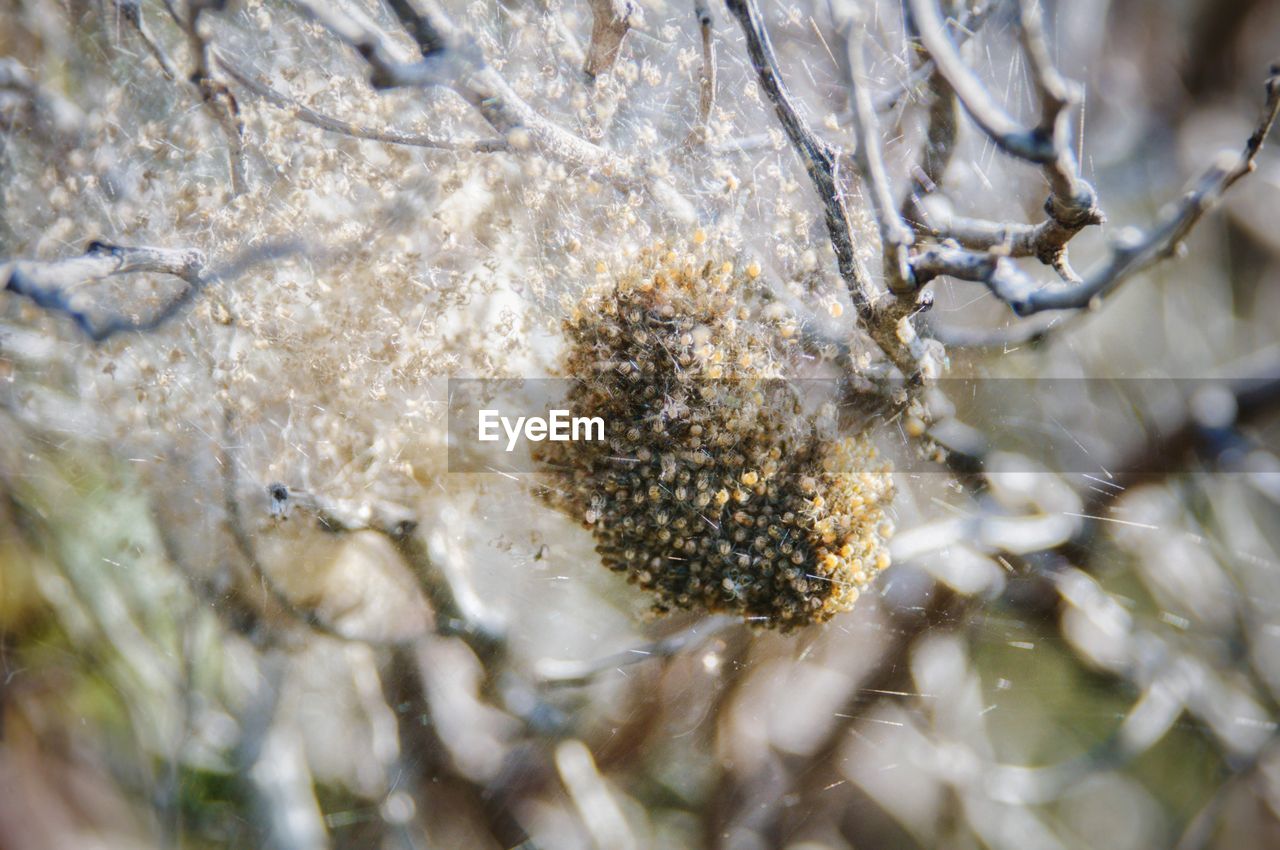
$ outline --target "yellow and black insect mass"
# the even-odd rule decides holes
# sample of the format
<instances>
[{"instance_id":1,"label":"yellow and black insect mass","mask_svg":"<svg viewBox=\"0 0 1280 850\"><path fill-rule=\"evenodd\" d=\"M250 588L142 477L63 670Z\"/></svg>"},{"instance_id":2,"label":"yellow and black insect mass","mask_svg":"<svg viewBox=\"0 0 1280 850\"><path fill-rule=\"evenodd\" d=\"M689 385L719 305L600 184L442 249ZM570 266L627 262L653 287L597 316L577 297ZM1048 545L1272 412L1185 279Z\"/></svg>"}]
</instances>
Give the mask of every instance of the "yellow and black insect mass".
<instances>
[{"instance_id":1,"label":"yellow and black insect mass","mask_svg":"<svg viewBox=\"0 0 1280 850\"><path fill-rule=\"evenodd\" d=\"M603 417L608 438L600 442L542 443L534 454L544 470L545 498L591 528L603 564L656 595L655 610L692 609L734 613L761 625L787 630L824 620L851 607L860 592L889 561L886 541L893 528L884 511L892 498L891 476L865 434L833 437L816 426L792 380L804 364L794 317L766 294L756 263L738 264L717 257L700 231L691 246L656 246L642 251L615 275L602 271L563 325L570 345L562 373L574 381L568 402L576 414Z\"/></svg>"}]
</instances>

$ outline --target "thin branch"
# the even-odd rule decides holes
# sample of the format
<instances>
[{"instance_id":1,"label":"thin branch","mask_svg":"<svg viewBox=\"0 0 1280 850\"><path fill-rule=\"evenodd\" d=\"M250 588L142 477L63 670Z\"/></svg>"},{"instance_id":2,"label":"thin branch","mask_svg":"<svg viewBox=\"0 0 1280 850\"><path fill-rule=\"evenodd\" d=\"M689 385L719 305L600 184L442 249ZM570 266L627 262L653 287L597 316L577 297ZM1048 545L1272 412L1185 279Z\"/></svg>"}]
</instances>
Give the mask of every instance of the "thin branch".
<instances>
[{"instance_id":1,"label":"thin branch","mask_svg":"<svg viewBox=\"0 0 1280 850\"><path fill-rule=\"evenodd\" d=\"M761 86L771 102L792 146L800 157L824 207L827 230L836 254L838 267L863 327L889 358L904 374L914 379L919 376L921 356L909 317L916 308L897 299L885 311L875 307L878 293L857 258L846 202L837 179L839 152L816 135L798 111L782 78L774 52L755 0L727 0L728 10L737 18L746 38L747 49Z\"/></svg>"},{"instance_id":2,"label":"thin branch","mask_svg":"<svg viewBox=\"0 0 1280 850\"><path fill-rule=\"evenodd\" d=\"M603 673L660 658L669 658L701 645L715 635L737 624L735 618L717 615L705 618L673 634L645 645L629 649L598 659L586 661L567 661L556 659L541 659L536 664L536 675L539 681L548 686L565 687L586 685Z\"/></svg>"},{"instance_id":3,"label":"thin branch","mask_svg":"<svg viewBox=\"0 0 1280 850\"><path fill-rule=\"evenodd\" d=\"M711 111L714 105L717 85L717 61L713 26L714 22L706 0L694 0L695 13L699 26L702 51L702 63L700 77L698 118L686 141L687 146L705 145L708 137L708 127Z\"/></svg>"},{"instance_id":4,"label":"thin branch","mask_svg":"<svg viewBox=\"0 0 1280 850\"><path fill-rule=\"evenodd\" d=\"M1078 222L1089 223L1097 194L1080 177L1071 136L1070 109L1080 99L1075 86L1066 80L1052 63L1043 30L1043 16L1038 0L1018 0L1021 41L1031 69L1031 77L1041 105L1041 121L1035 132L1051 139L1053 158L1045 164L1045 173L1053 190L1049 213L1056 220L1069 226Z\"/></svg>"},{"instance_id":5,"label":"thin branch","mask_svg":"<svg viewBox=\"0 0 1280 850\"><path fill-rule=\"evenodd\" d=\"M115 0L115 5L124 20L130 24L159 66L163 75L171 82L180 82L180 76L175 65L151 34L142 17L140 0Z\"/></svg>"},{"instance_id":6,"label":"thin branch","mask_svg":"<svg viewBox=\"0 0 1280 850\"><path fill-rule=\"evenodd\" d=\"M209 68L209 45L199 30L199 20L204 10L221 8L222 0L189 0L189 16L179 24L187 38L194 68L187 79L196 87L206 108L222 128L228 140L229 150L229 165L233 196L241 194L246 190L246 166L243 139L244 130L237 101L229 89L211 75Z\"/></svg>"},{"instance_id":7,"label":"thin branch","mask_svg":"<svg viewBox=\"0 0 1280 850\"><path fill-rule=\"evenodd\" d=\"M302 626L321 634L344 640L348 639L316 611L296 604L280 586L258 558L255 547L244 525L238 495L238 461L234 454L235 438L233 430L233 413L223 406L223 426L218 459L222 481L222 501L227 530L254 583L261 588L274 607Z\"/></svg>"},{"instance_id":8,"label":"thin branch","mask_svg":"<svg viewBox=\"0 0 1280 850\"><path fill-rule=\"evenodd\" d=\"M381 130L355 124L321 113L282 93L258 81L215 51L214 60L219 67L241 86L274 106L291 113L297 119L327 131L355 138L391 144L432 149L487 153L512 151L511 145L504 139L453 140L391 130Z\"/></svg>"},{"instance_id":9,"label":"thin branch","mask_svg":"<svg viewBox=\"0 0 1280 850\"><path fill-rule=\"evenodd\" d=\"M958 136L959 103L954 90L929 58L920 61L922 57L927 57L911 15L904 11L904 25L908 34L913 63L912 74L927 68L928 96L928 119L925 142L920 154L920 163L911 169L911 185L900 206L899 217L910 225L917 234L923 233L926 214L920 200L937 190L954 154ZM953 18L963 38L970 33L969 29ZM974 17L980 17L979 25L989 12L989 7L975 13Z\"/></svg>"},{"instance_id":10,"label":"thin branch","mask_svg":"<svg viewBox=\"0 0 1280 850\"><path fill-rule=\"evenodd\" d=\"M189 18L182 18L172 6L168 6L171 16L186 36L194 67L184 81L175 64L167 55L146 27L142 14L140 0L113 0L124 21L128 22L159 66L164 77L172 82L191 85L196 90L209 113L219 124L229 142L229 167L233 195L244 193L246 186L246 168L243 138L244 130L239 114L239 106L234 96L226 86L212 77L209 71L209 45L199 31L199 17L208 8L220 8L221 4L213 0L194 0L189 5Z\"/></svg>"},{"instance_id":11,"label":"thin branch","mask_svg":"<svg viewBox=\"0 0 1280 850\"><path fill-rule=\"evenodd\" d=\"M588 0L593 20L591 36L583 69L584 75L590 80L611 70L616 62L623 40L640 15L640 8L631 0Z\"/></svg>"},{"instance_id":12,"label":"thin branch","mask_svg":"<svg viewBox=\"0 0 1280 850\"><path fill-rule=\"evenodd\" d=\"M879 123L870 97L865 57L866 45L865 22L858 20L845 21L848 63L853 109L853 124L857 145L854 159L869 190L880 235L885 278L894 296L907 297L915 293L914 278L909 261L908 251L913 241L913 233L900 218L884 164Z\"/></svg>"},{"instance_id":13,"label":"thin branch","mask_svg":"<svg viewBox=\"0 0 1280 850\"><path fill-rule=\"evenodd\" d=\"M400 61L380 34L332 8L314 6L304 0L294 0L295 7L355 49L371 68L371 84L376 88L444 86L453 90L476 109L515 150L531 149L626 191L647 186L655 195L685 217L691 214L687 203L671 185L660 180L638 177L636 165L558 126L517 95L508 83L485 59L478 47L462 36L438 8L429 15L418 10L404 0L392 4L392 9L408 32L416 38L422 59L413 63Z\"/></svg>"},{"instance_id":14,"label":"thin branch","mask_svg":"<svg viewBox=\"0 0 1280 850\"><path fill-rule=\"evenodd\" d=\"M939 70L946 78L956 92L967 113L992 140L1009 154L1034 163L1049 164L1056 159L1053 141L1040 127L1028 129L1020 125L992 96L986 87L966 65L948 36L936 0L908 0L910 12L922 42Z\"/></svg>"},{"instance_id":15,"label":"thin branch","mask_svg":"<svg viewBox=\"0 0 1280 850\"><path fill-rule=\"evenodd\" d=\"M0 264L0 279L5 290L29 298L43 309L68 315L91 340L101 341L117 333L150 330L160 325L185 306L205 284L200 275L205 263L204 255L194 250L178 250L144 247L128 247L93 241L82 256L52 262L16 261ZM118 316L97 324L90 313L74 305L76 292L87 283L129 273L158 273L174 276L185 282L186 287L149 318L140 320Z\"/></svg>"},{"instance_id":16,"label":"thin branch","mask_svg":"<svg viewBox=\"0 0 1280 850\"><path fill-rule=\"evenodd\" d=\"M921 200L925 196L934 192L939 187L954 154L958 135L958 102L954 90L941 74L935 72L929 76L930 103L926 136L919 166L912 173L912 185L901 206L900 217L911 223L917 233L929 233Z\"/></svg>"},{"instance_id":17,"label":"thin branch","mask_svg":"<svg viewBox=\"0 0 1280 850\"><path fill-rule=\"evenodd\" d=\"M938 241L953 240L964 248L981 251L997 248L1007 256L1016 257L1040 256L1048 248L1060 246L1065 238L1070 238L1052 217L1036 225L1011 222L1002 222L958 216L947 218L937 225L920 224L920 232Z\"/></svg>"},{"instance_id":18,"label":"thin branch","mask_svg":"<svg viewBox=\"0 0 1280 850\"><path fill-rule=\"evenodd\" d=\"M347 534L362 531L372 531L382 535L393 545L417 578L435 615L437 634L461 638L486 664L506 657L505 635L498 625L469 611L443 569L436 563L420 533L420 521L407 509L399 505L364 503L352 506L325 499L315 494L279 483L271 483L267 487L271 513L278 517L286 516L294 508L313 515L322 528L334 534Z\"/></svg>"},{"instance_id":19,"label":"thin branch","mask_svg":"<svg viewBox=\"0 0 1280 850\"><path fill-rule=\"evenodd\" d=\"M1020 316L1036 312L1031 305L1040 285L1005 257L995 252L980 253L962 249L933 246L924 250L914 257L912 264L918 282L922 286L938 276L948 276L956 279L985 284L997 298L1006 303Z\"/></svg>"},{"instance_id":20,"label":"thin branch","mask_svg":"<svg viewBox=\"0 0 1280 850\"><path fill-rule=\"evenodd\" d=\"M94 240L80 257L48 262L19 260L0 264L0 280L5 290L28 298L45 310L66 315L92 340L99 342L119 333L152 331L175 317L209 286L238 277L251 267L301 251L301 245L293 241L273 242L245 249L211 271L205 272L205 257L200 251L121 246ZM173 275L187 284L147 318L139 319L117 314L102 322L95 321L92 312L76 305L76 295L84 285L110 277L133 273L156 273Z\"/></svg>"},{"instance_id":21,"label":"thin branch","mask_svg":"<svg viewBox=\"0 0 1280 850\"><path fill-rule=\"evenodd\" d=\"M914 259L913 266L921 284L941 274L985 284L1020 316L1051 310L1079 309L1093 306L1132 276L1177 253L1183 241L1198 222L1232 185L1254 170L1256 158L1280 111L1280 66L1273 66L1266 84L1266 98L1262 113L1241 154L1226 154L1203 174L1192 189L1153 227L1144 232L1133 227L1122 232L1112 244L1109 258L1086 276L1064 286L1042 287L1017 269L999 252L979 253L961 249L929 248ZM1075 276L1065 265L1068 275Z\"/></svg>"},{"instance_id":22,"label":"thin branch","mask_svg":"<svg viewBox=\"0 0 1280 850\"><path fill-rule=\"evenodd\" d=\"M877 113L889 112L901 103L906 96L914 94L919 87L936 76L941 76L937 71L936 63L931 58L927 58L911 70L903 81L876 99L874 108ZM972 11L965 9L957 18L949 19L947 23L956 31L956 45L961 48L986 23L997 4L993 3L978 4Z\"/></svg>"},{"instance_id":23,"label":"thin branch","mask_svg":"<svg viewBox=\"0 0 1280 850\"><path fill-rule=\"evenodd\" d=\"M922 43L936 62L939 71L975 123L1008 154L1041 165L1052 191L1044 206L1050 219L1037 227L973 221L954 221L949 228L928 231L934 238L953 238L969 248L987 248L1007 230L1016 229L1020 238L1015 256L1035 255L1045 264L1054 264L1070 239L1086 226L1101 224L1106 219L1096 205L1096 191L1080 176L1071 136L1070 110L1077 100L1076 90L1052 64L1043 31L1041 10L1036 0L1018 0L1021 38L1041 108L1040 122L1033 128L1022 127L990 94L986 86L967 68L946 32L935 0L909 0L912 18L918 29Z\"/></svg>"},{"instance_id":24,"label":"thin branch","mask_svg":"<svg viewBox=\"0 0 1280 850\"><path fill-rule=\"evenodd\" d=\"M416 43L422 56L427 59L438 53L442 53L450 48L449 37L443 29L425 15L420 13L413 5L411 0L386 0L387 4Z\"/></svg>"}]
</instances>

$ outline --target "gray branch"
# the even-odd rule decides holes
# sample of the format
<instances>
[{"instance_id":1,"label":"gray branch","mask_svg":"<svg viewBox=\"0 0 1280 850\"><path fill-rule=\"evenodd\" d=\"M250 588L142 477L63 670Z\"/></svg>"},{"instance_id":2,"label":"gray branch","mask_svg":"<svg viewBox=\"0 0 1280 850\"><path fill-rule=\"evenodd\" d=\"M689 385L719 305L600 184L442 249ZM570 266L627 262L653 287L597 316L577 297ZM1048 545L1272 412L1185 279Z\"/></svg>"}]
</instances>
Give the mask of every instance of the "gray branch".
<instances>
[{"instance_id":1,"label":"gray branch","mask_svg":"<svg viewBox=\"0 0 1280 850\"><path fill-rule=\"evenodd\" d=\"M511 145L504 139L452 140L427 135L371 128L346 121L318 112L293 98L258 81L246 72L215 52L215 63L233 80L251 93L278 108L291 113L297 119L330 132L355 138L391 144L432 149L486 153L512 151Z\"/></svg>"},{"instance_id":2,"label":"gray branch","mask_svg":"<svg viewBox=\"0 0 1280 850\"><path fill-rule=\"evenodd\" d=\"M840 156L838 151L815 134L796 107L782 77L777 60L755 0L727 0L728 10L737 18L745 36L749 55L761 86L772 103L790 143L800 157L824 207L827 230L836 254L839 272L846 285L863 326L892 362L911 379L919 378L922 353L913 346L915 331L901 326L916 308L915 303L895 298L888 308L879 308L876 304L879 294L859 262L855 251L847 206L837 178Z\"/></svg>"},{"instance_id":3,"label":"gray branch","mask_svg":"<svg viewBox=\"0 0 1280 850\"><path fill-rule=\"evenodd\" d=\"M590 80L601 74L610 71L616 62L623 41L641 10L632 0L588 0L593 20L591 36L582 73Z\"/></svg>"},{"instance_id":4,"label":"gray branch","mask_svg":"<svg viewBox=\"0 0 1280 850\"><path fill-rule=\"evenodd\" d=\"M914 235L898 214L898 207L884 164L879 122L870 96L865 58L866 38L864 21L847 21L847 52L852 100L853 125L857 143L854 162L868 187L880 235L885 278L892 293L904 297L912 295L916 290L908 253Z\"/></svg>"},{"instance_id":5,"label":"gray branch","mask_svg":"<svg viewBox=\"0 0 1280 850\"><path fill-rule=\"evenodd\" d=\"M1072 144L1070 111L1078 99L1075 86L1063 78L1051 61L1043 32L1041 11L1036 0L1018 0L1022 48L1027 57L1041 109L1040 122L1034 127L1023 127L1002 107L963 61L947 34L936 0L909 0L911 14L924 46L969 116L1007 154L1040 165L1053 191L1044 205L1049 220L1038 226L966 221L953 223L950 228L929 231L936 238L954 238L968 248L989 248L1011 228L1018 232L1017 256L1035 256L1048 265L1057 263L1067 244L1083 227L1100 224L1106 219L1096 205L1096 191L1081 177Z\"/></svg>"},{"instance_id":6,"label":"gray branch","mask_svg":"<svg viewBox=\"0 0 1280 850\"><path fill-rule=\"evenodd\" d=\"M1173 208L1150 230L1126 229L1112 244L1109 257L1085 277L1063 286L1044 287L1021 272L999 251L983 253L957 248L929 248L914 259L913 266L920 283L941 275L983 283L1020 316L1051 310L1081 309L1096 304L1126 280L1163 259L1173 256L1196 224L1233 184L1254 170L1256 158L1280 111L1280 66L1274 66L1266 83L1266 99L1260 118L1240 155L1228 154L1211 166Z\"/></svg>"},{"instance_id":7,"label":"gray branch","mask_svg":"<svg viewBox=\"0 0 1280 850\"><path fill-rule=\"evenodd\" d=\"M1017 122L991 94L987 88L967 66L946 33L946 28L936 0L908 0L911 14L922 42L939 70L946 78L956 92L967 113L994 142L1011 155L1034 163L1049 164L1056 159L1053 141L1040 127L1026 128Z\"/></svg>"},{"instance_id":8,"label":"gray branch","mask_svg":"<svg viewBox=\"0 0 1280 850\"><path fill-rule=\"evenodd\" d=\"M28 298L46 310L68 315L90 339L101 341L117 333L152 330L169 319L190 302L206 283L200 275L206 261L200 251L121 246L95 241L90 244L82 256L49 262L19 260L0 264L0 279L5 290ZM118 275L149 272L175 276L187 285L155 313L144 320L117 316L96 324L89 313L74 304L76 291L86 284Z\"/></svg>"},{"instance_id":9,"label":"gray branch","mask_svg":"<svg viewBox=\"0 0 1280 850\"><path fill-rule=\"evenodd\" d=\"M687 203L669 183L637 177L635 164L557 126L517 95L504 78L487 62L479 48L459 32L438 8L424 14L407 0L389 2L402 26L416 40L421 60L409 62L400 61L381 35L330 7L319 8L301 0L296 0L295 7L356 50L371 68L370 83L376 88L444 86L453 90L476 109L487 122L516 150L531 149L626 191L647 186L661 200L677 208L688 217Z\"/></svg>"},{"instance_id":10,"label":"gray branch","mask_svg":"<svg viewBox=\"0 0 1280 850\"><path fill-rule=\"evenodd\" d=\"M717 85L717 60L712 17L706 0L695 0L695 15L699 25L702 54L702 61L699 90L698 120L685 142L686 146L705 145L707 139L708 123L715 100Z\"/></svg>"},{"instance_id":11,"label":"gray branch","mask_svg":"<svg viewBox=\"0 0 1280 850\"><path fill-rule=\"evenodd\" d=\"M101 341L120 333L153 331L177 316L211 285L237 278L253 266L303 251L302 244L293 240L283 240L246 248L218 266L207 270L205 256L197 250L121 246L99 241L91 242L82 256L54 261L18 260L0 263L0 280L3 290L28 298L47 311L66 315L92 340ZM78 291L87 284L110 277L134 273L167 274L178 278L187 284L146 319L118 314L96 322L92 312L76 305Z\"/></svg>"}]
</instances>

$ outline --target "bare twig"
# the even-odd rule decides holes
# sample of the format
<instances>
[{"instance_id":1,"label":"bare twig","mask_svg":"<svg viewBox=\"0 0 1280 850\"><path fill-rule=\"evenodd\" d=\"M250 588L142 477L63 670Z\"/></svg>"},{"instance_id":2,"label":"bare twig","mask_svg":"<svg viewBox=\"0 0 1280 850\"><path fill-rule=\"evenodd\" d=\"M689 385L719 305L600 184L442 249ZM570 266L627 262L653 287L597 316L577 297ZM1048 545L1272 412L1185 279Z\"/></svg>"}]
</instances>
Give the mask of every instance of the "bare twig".
<instances>
[{"instance_id":1,"label":"bare twig","mask_svg":"<svg viewBox=\"0 0 1280 850\"><path fill-rule=\"evenodd\" d=\"M910 10L924 46L937 64L937 68L974 122L1009 155L1041 165L1052 191L1044 206L1050 218L1041 226L1007 225L988 222L954 222L950 228L930 231L937 238L953 238L970 248L989 247L1012 227L1020 238L1015 256L1035 255L1046 264L1057 263L1068 241L1084 227L1103 223L1104 217L1096 205L1096 193L1091 185L1081 178L1072 142L1070 111L1077 99L1074 85L1065 80L1051 62L1043 33L1041 12L1036 0L1018 0L1023 49L1027 56L1041 108L1041 120L1034 128L1023 127L993 98L984 84L967 68L947 34L935 0L910 0Z\"/></svg>"},{"instance_id":2,"label":"bare twig","mask_svg":"<svg viewBox=\"0 0 1280 850\"><path fill-rule=\"evenodd\" d=\"M902 81L878 97L873 104L877 113L886 113L902 103L903 99L915 93L919 87L936 76L941 76L937 71L936 63L930 58L926 58L913 68ZM986 23L997 4L993 3L978 4L971 10L964 8L956 18L948 20L948 24L954 29L957 48L961 47ZM918 36L914 34L914 28L908 14L908 24L913 33L913 40L918 41Z\"/></svg>"},{"instance_id":3,"label":"bare twig","mask_svg":"<svg viewBox=\"0 0 1280 850\"><path fill-rule=\"evenodd\" d=\"M1035 312L1031 305L1039 285L1008 259L995 252L982 253L953 248L929 247L918 254L912 262L917 281L922 286L938 276L947 276L962 280L984 283L996 297L1008 304L1019 316Z\"/></svg>"},{"instance_id":4,"label":"bare twig","mask_svg":"<svg viewBox=\"0 0 1280 850\"><path fill-rule=\"evenodd\" d=\"M929 112L925 143L920 153L921 161L911 171L911 185L900 206L899 217L910 225L917 234L923 233L926 214L920 199L937 190L954 153L957 140L959 104L953 89L931 59L920 61L922 57L927 57L910 13L904 12L904 24L909 36L913 62L912 77L922 70L927 71ZM959 21L955 22L963 39L972 31ZM980 25L990 9L985 7L974 14Z\"/></svg>"},{"instance_id":5,"label":"bare twig","mask_svg":"<svg viewBox=\"0 0 1280 850\"><path fill-rule=\"evenodd\" d=\"M171 82L180 82L180 75L171 59L153 37L142 16L140 0L115 0L115 5L123 19L130 24L159 66L163 75Z\"/></svg>"},{"instance_id":6,"label":"bare twig","mask_svg":"<svg viewBox=\"0 0 1280 850\"><path fill-rule=\"evenodd\" d=\"M205 257L200 251L120 246L98 241L91 242L82 256L53 262L16 261L0 264L0 277L4 290L29 298L45 310L66 315L92 340L100 341L119 333L153 331L176 316L209 286L238 277L251 267L302 251L301 244L288 240L246 248L212 270L205 271ZM187 284L147 318L139 319L118 313L103 322L95 321L91 312L76 305L76 296L83 285L109 277L132 273L156 273L174 275Z\"/></svg>"},{"instance_id":7,"label":"bare twig","mask_svg":"<svg viewBox=\"0 0 1280 850\"><path fill-rule=\"evenodd\" d=\"M279 483L272 483L266 486L272 514L281 517L295 508L314 516L322 528L338 535L370 530L382 535L393 545L418 579L435 616L437 633L462 639L486 664L506 657L505 636L498 624L472 613L431 553L420 533L420 522L412 512L400 505L367 503L348 505L326 499L316 494Z\"/></svg>"},{"instance_id":8,"label":"bare twig","mask_svg":"<svg viewBox=\"0 0 1280 850\"><path fill-rule=\"evenodd\" d=\"M715 635L738 623L732 617L712 616L701 620L674 634L642 646L629 649L598 659L587 661L566 661L555 659L542 659L536 664L538 679L546 685L560 687L587 685L602 673L661 658L669 658L702 644Z\"/></svg>"},{"instance_id":9,"label":"bare twig","mask_svg":"<svg viewBox=\"0 0 1280 850\"><path fill-rule=\"evenodd\" d=\"M315 610L297 605L280 586L258 558L255 546L245 527L238 494L238 460L235 455L236 444L233 414L224 406L222 436L219 446L219 464L222 480L222 501L227 530L255 585L261 587L270 603L294 621L315 632L340 639L347 638Z\"/></svg>"},{"instance_id":10,"label":"bare twig","mask_svg":"<svg viewBox=\"0 0 1280 850\"><path fill-rule=\"evenodd\" d=\"M0 265L0 278L6 290L28 298L44 309L65 314L92 340L101 341L117 333L155 329L191 301L204 284L201 273L206 260L199 251L120 246L94 241L80 257L51 262L15 261ZM85 284L112 276L146 272L172 275L185 282L187 286L148 319L137 319L117 316L97 324L88 312L74 305L76 291Z\"/></svg>"},{"instance_id":11,"label":"bare twig","mask_svg":"<svg viewBox=\"0 0 1280 850\"><path fill-rule=\"evenodd\" d=\"M911 187L903 201L900 214L919 233L928 233L921 198L935 191L940 185L954 153L957 139L958 102L953 89L941 74L935 72L929 76L930 101L927 131L920 164L913 173Z\"/></svg>"},{"instance_id":12,"label":"bare twig","mask_svg":"<svg viewBox=\"0 0 1280 850\"><path fill-rule=\"evenodd\" d=\"M1016 269L1002 250L986 253L947 248L929 248L914 259L913 266L921 284L941 274L985 284L1020 316L1051 310L1079 309L1095 305L1127 279L1159 261L1174 255L1195 225L1231 186L1254 169L1257 156L1280 111L1280 66L1273 66L1266 84L1266 98L1262 113L1241 154L1226 154L1203 174L1192 189L1150 230L1126 229L1113 242L1108 259L1083 278L1077 277L1061 257L1056 265L1067 282L1065 286L1043 287ZM1024 245L1033 238L1028 231L1017 231L1017 244Z\"/></svg>"},{"instance_id":13,"label":"bare twig","mask_svg":"<svg viewBox=\"0 0 1280 850\"><path fill-rule=\"evenodd\" d=\"M600 74L610 71L617 60L623 40L639 16L641 9L631 0L587 0L594 20L583 71L588 79L593 79Z\"/></svg>"},{"instance_id":14,"label":"bare twig","mask_svg":"<svg viewBox=\"0 0 1280 850\"><path fill-rule=\"evenodd\" d=\"M917 307L896 297L886 309L876 305L879 294L871 282L856 255L847 207L837 176L840 153L816 135L798 111L782 78L773 49L755 0L727 0L728 10L737 18L746 38L748 52L761 85L771 102L792 146L800 156L824 208L826 225L836 255L839 272L846 285L862 325L893 363L906 375L914 379L920 377L923 354L909 317Z\"/></svg>"},{"instance_id":15,"label":"bare twig","mask_svg":"<svg viewBox=\"0 0 1280 850\"><path fill-rule=\"evenodd\" d=\"M992 96L986 87L966 65L948 36L936 0L908 0L911 15L923 43L939 72L943 74L956 92L966 111L986 134L1009 154L1034 163L1050 164L1057 156L1052 139L1043 132L1043 127L1027 128L1020 125Z\"/></svg>"},{"instance_id":16,"label":"bare twig","mask_svg":"<svg viewBox=\"0 0 1280 850\"><path fill-rule=\"evenodd\" d=\"M1094 224L1096 192L1080 178L1071 135L1070 108L1080 99L1075 86L1063 78L1051 61L1043 30L1042 12L1038 0L1019 0L1018 7L1023 50L1028 58L1041 107L1041 121L1035 131L1037 135L1050 139L1053 153L1051 160L1045 163L1045 173L1053 190L1048 211L1054 220L1067 226Z\"/></svg>"},{"instance_id":17,"label":"bare twig","mask_svg":"<svg viewBox=\"0 0 1280 850\"><path fill-rule=\"evenodd\" d=\"M862 21L850 20L845 22L848 62L853 109L853 124L857 142L855 161L862 176L869 188L873 207L880 234L885 277L891 292L900 297L913 295L915 288L908 252L913 240L912 232L901 219L884 164L879 123L870 97L865 58L865 27Z\"/></svg>"},{"instance_id":18,"label":"bare twig","mask_svg":"<svg viewBox=\"0 0 1280 850\"><path fill-rule=\"evenodd\" d=\"M479 48L462 34L437 7L428 14L417 9L407 0L396 0L391 9L418 45L421 61L401 62L380 34L332 8L314 6L304 0L295 0L294 6L355 49L371 68L371 84L377 88L442 86L452 89L471 105L516 150L530 149L625 191L645 188L675 216L689 221L694 215L688 201L668 181L640 174L636 162L618 156L552 123L518 95L506 80L485 59Z\"/></svg>"},{"instance_id":19,"label":"bare twig","mask_svg":"<svg viewBox=\"0 0 1280 850\"><path fill-rule=\"evenodd\" d=\"M241 194L246 190L246 168L243 138L244 129L235 97L225 85L213 77L209 68L209 45L199 30L200 17L205 10L222 8L221 0L191 0L188 5L188 17L179 23L187 38L193 64L193 68L188 78L196 88L207 109L223 129L229 144L229 164L233 196Z\"/></svg>"},{"instance_id":20,"label":"bare twig","mask_svg":"<svg viewBox=\"0 0 1280 850\"><path fill-rule=\"evenodd\" d=\"M695 13L699 26L702 51L702 63L700 77L698 119L687 140L688 145L706 144L709 118L715 101L717 82L717 61L712 16L706 0L695 0Z\"/></svg>"},{"instance_id":21,"label":"bare twig","mask_svg":"<svg viewBox=\"0 0 1280 850\"><path fill-rule=\"evenodd\" d=\"M215 52L214 61L230 77L250 92L277 107L290 113L299 120L327 131L351 137L391 144L442 150L483 152L509 152L513 147L504 139L452 140L421 134L407 133L394 130L382 130L354 124L319 112L301 103L295 99L256 80L246 72Z\"/></svg>"}]
</instances>

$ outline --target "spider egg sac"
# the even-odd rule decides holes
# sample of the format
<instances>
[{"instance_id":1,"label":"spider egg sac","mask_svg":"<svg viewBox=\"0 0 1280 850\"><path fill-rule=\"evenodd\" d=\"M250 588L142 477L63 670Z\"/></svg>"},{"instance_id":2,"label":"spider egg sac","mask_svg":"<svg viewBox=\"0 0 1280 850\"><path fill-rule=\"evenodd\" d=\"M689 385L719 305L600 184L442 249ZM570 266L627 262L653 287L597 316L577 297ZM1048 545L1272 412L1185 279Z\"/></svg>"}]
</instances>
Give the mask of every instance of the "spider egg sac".
<instances>
[{"instance_id":1,"label":"spider egg sac","mask_svg":"<svg viewBox=\"0 0 1280 850\"><path fill-rule=\"evenodd\" d=\"M755 624L788 631L845 612L888 561L885 511L894 496L889 466L879 458L866 433L833 439L817 433L791 382L803 369L801 343L785 331L795 319L770 300L756 264L733 263L725 250L699 230L690 244L654 245L590 283L564 327L569 347L561 373L572 381L567 404L578 414L605 420L605 441L543 442L534 450L545 482L542 498L590 528L602 563L655 595L654 610L661 613L677 608L733 613Z\"/></svg>"}]
</instances>

